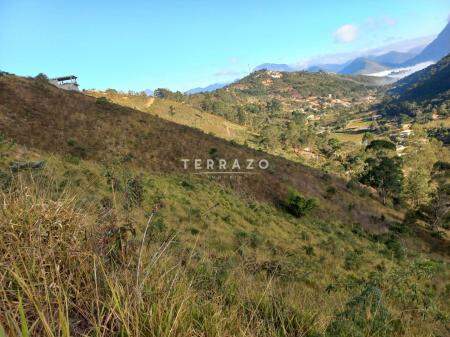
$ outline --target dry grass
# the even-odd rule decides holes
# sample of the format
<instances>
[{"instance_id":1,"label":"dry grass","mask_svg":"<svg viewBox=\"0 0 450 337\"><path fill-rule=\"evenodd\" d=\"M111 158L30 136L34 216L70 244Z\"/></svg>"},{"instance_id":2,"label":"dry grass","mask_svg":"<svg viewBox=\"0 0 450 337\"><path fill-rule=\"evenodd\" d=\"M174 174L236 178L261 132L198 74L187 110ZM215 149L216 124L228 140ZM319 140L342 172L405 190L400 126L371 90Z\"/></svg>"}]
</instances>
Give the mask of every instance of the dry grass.
<instances>
[{"instance_id":1,"label":"dry grass","mask_svg":"<svg viewBox=\"0 0 450 337\"><path fill-rule=\"evenodd\" d=\"M92 98L75 93L69 93L26 79L11 78L0 82L0 120L5 133L33 149L0 142L0 336L278 336L332 337L337 336L417 337L446 335L449 315L448 289L449 271L445 255L436 252L435 260L417 250L404 251L402 241L418 239L390 232L378 236L363 231L355 219L373 229L382 223L376 210L391 211L345 187L345 182L297 164L273 157L276 170L247 180L208 179L175 172L177 157L184 155L202 155L213 147L226 156L266 156L183 127L114 104L100 105ZM274 201L287 186L293 186L306 195L318 197L321 209L305 218L297 219L281 211ZM8 170L9 161L46 159L43 171L14 173ZM129 181L139 181L141 199L130 203ZM324 190L332 184L338 193L330 199L323 197ZM129 152L134 159L122 160ZM151 211L161 205L153 217ZM166 166L155 168L158 162Z\"/></svg>"},{"instance_id":2,"label":"dry grass","mask_svg":"<svg viewBox=\"0 0 450 337\"><path fill-rule=\"evenodd\" d=\"M429 128L437 128L442 127L449 128L450 126L450 118L445 118L443 119L435 120L425 123L423 126L428 129Z\"/></svg>"},{"instance_id":3,"label":"dry grass","mask_svg":"<svg viewBox=\"0 0 450 337\"><path fill-rule=\"evenodd\" d=\"M356 144L362 144L362 141L363 133L351 133L341 132L337 132L332 134L334 138L335 138L342 142L350 142Z\"/></svg>"},{"instance_id":4,"label":"dry grass","mask_svg":"<svg viewBox=\"0 0 450 337\"><path fill-rule=\"evenodd\" d=\"M144 169L148 172L160 172L164 173L183 172L182 158L192 159L197 158L205 160L211 157L210 151L214 149L217 156L231 162L236 158L245 163L248 158L257 160L266 159L270 162L270 169L251 175L234 179L216 178L226 186L232 186L237 192L261 201L269 201L276 205L285 199L288 188L295 188L305 196L317 198L321 206L317 216L321 218L339 219L343 221L356 222L369 226L373 219L380 218L382 214L389 218L401 219L402 214L391 209L384 207L376 200L360 196L347 188L345 180L330 176L326 176L318 170L217 138L197 130L156 118L149 114L127 108L111 103L97 102L95 98L78 93L64 91L45 83L35 80L3 75L0 79L0 121L2 125L2 132L22 145L63 155L109 163L118 163L129 160L134 166ZM341 197L331 202L325 198L327 188L331 185L335 187ZM349 204L355 205L354 211L348 212ZM193 172L193 164L189 167Z\"/></svg>"},{"instance_id":5,"label":"dry grass","mask_svg":"<svg viewBox=\"0 0 450 337\"><path fill-rule=\"evenodd\" d=\"M169 258L166 250L172 245L173 237L155 246L148 247L145 235L141 246L118 235L120 227L104 227L88 216L89 211L81 212L75 205L74 198L62 195L54 201L49 189L45 190L20 184L2 196L2 219L0 223L2 260L0 266L0 322L8 335L35 336L63 336L82 335L109 336L113 335L140 336L185 336L196 335L195 319L197 298L192 289L192 281L176 260ZM138 262L138 257L143 257L142 261Z\"/></svg>"},{"instance_id":6,"label":"dry grass","mask_svg":"<svg viewBox=\"0 0 450 337\"><path fill-rule=\"evenodd\" d=\"M252 139L253 135L243 126L231 122L222 117L208 113L185 104L179 102L166 99L157 99L140 95L130 95L123 93L115 93L96 91L88 91L87 94L96 97L104 97L117 104L150 113L156 116L169 121L195 128L227 140L232 140L242 144L247 140Z\"/></svg>"},{"instance_id":7,"label":"dry grass","mask_svg":"<svg viewBox=\"0 0 450 337\"><path fill-rule=\"evenodd\" d=\"M163 235L156 235L153 226L156 222L152 214L176 221L188 221L184 215L174 215L178 194L166 196L164 208L140 217L131 215L137 222L131 229L123 223L126 219L120 195L116 194L117 204L106 210L95 201L81 202L85 197L70 186L61 191L57 175L32 175L26 173L15 176L9 188L1 194L0 243L0 329L8 336L328 336L329 325L341 319L336 314L343 311L359 293L373 273L381 278L380 288L383 294L383 306L388 306L392 321L382 323L395 336L424 336L425 332L443 332L443 324L436 315L446 315L444 298L425 292L430 281L442 295L445 274L441 264L423 260L402 263L382 257L366 239L346 231L346 236L334 236L346 227L324 227L322 233L317 224L304 222L300 225L312 239L289 237L285 231L295 231L294 223L264 208L260 210L268 221L289 221L274 234L269 234L277 228L259 228L263 243L248 241L251 237L239 235L241 242L228 251L213 243L214 228L204 230L206 235L186 236L180 228L192 224L175 225L176 231L169 230ZM362 266L356 268L347 255L357 247L372 247L362 257ZM245 221L237 217L251 214L251 208L239 209L239 199L229 199L228 205L234 204L236 221ZM369 310L368 323L359 328L366 336L371 336L376 313ZM314 248L312 255L301 246L301 239ZM212 185L197 192L200 199L211 191ZM338 267L343 253L348 270ZM230 234L222 224L224 245ZM227 204L221 200L220 211L226 210ZM411 293L408 287L412 284L417 289ZM268 241L275 251L268 252ZM381 264L387 271L377 271ZM344 324L357 324L344 320Z\"/></svg>"}]
</instances>

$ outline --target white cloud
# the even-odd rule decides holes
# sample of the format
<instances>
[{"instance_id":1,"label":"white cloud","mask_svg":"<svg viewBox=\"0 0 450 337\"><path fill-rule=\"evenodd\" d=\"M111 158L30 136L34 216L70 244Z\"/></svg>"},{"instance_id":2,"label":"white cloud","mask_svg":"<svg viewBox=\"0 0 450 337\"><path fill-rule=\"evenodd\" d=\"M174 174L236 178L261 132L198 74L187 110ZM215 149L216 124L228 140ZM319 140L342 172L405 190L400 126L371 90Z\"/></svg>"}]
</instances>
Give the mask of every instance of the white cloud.
<instances>
[{"instance_id":1,"label":"white cloud","mask_svg":"<svg viewBox=\"0 0 450 337\"><path fill-rule=\"evenodd\" d=\"M447 20L450 24L450 12L447 18Z\"/></svg>"},{"instance_id":2,"label":"white cloud","mask_svg":"<svg viewBox=\"0 0 450 337\"><path fill-rule=\"evenodd\" d=\"M333 34L334 38L336 42L344 43L348 43L353 41L357 38L358 34L358 27L349 23L338 28Z\"/></svg>"},{"instance_id":3,"label":"white cloud","mask_svg":"<svg viewBox=\"0 0 450 337\"><path fill-rule=\"evenodd\" d=\"M293 66L298 69L304 69L311 65L330 64L340 64L355 58L358 57L370 55L380 55L392 51L406 52L419 47L424 47L432 41L436 36L432 35L418 38L392 41L385 41L390 43L374 48L356 50L351 52L328 54L320 54L310 58L298 60Z\"/></svg>"}]
</instances>

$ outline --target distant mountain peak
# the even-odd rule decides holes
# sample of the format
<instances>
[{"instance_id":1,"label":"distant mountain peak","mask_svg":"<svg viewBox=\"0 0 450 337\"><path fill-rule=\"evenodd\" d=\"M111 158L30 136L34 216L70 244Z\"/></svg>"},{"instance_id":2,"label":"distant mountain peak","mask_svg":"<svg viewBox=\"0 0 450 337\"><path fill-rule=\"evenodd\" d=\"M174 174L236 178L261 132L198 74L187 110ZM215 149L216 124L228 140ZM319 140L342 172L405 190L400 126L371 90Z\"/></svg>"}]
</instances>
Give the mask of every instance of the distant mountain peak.
<instances>
[{"instance_id":1,"label":"distant mountain peak","mask_svg":"<svg viewBox=\"0 0 450 337\"><path fill-rule=\"evenodd\" d=\"M450 53L450 21L439 35L416 56L405 63L405 65L413 65L419 63L430 61L437 62L448 54Z\"/></svg>"},{"instance_id":2,"label":"distant mountain peak","mask_svg":"<svg viewBox=\"0 0 450 337\"><path fill-rule=\"evenodd\" d=\"M220 89L233 82L222 82L220 83L216 83L209 85L205 87L197 87L186 91L185 94L191 95L204 92L211 92L215 90Z\"/></svg>"},{"instance_id":3,"label":"distant mountain peak","mask_svg":"<svg viewBox=\"0 0 450 337\"><path fill-rule=\"evenodd\" d=\"M358 74L367 74L379 72L387 69L387 67L375 61L369 59L365 57L358 57L345 67L338 72L341 74L355 75Z\"/></svg>"}]
</instances>

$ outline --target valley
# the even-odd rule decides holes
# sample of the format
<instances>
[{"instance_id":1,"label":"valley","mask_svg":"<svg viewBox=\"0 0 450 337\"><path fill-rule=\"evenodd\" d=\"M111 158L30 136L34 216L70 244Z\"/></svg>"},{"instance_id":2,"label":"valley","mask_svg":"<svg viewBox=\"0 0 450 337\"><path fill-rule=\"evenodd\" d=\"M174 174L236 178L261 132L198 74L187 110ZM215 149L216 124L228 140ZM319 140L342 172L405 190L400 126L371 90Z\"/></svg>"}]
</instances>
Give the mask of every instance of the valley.
<instances>
[{"instance_id":1,"label":"valley","mask_svg":"<svg viewBox=\"0 0 450 337\"><path fill-rule=\"evenodd\" d=\"M2 128L0 174L3 193L1 226L4 282L18 282L26 298L34 298L35 307L23 307L13 294L0 295L1 307L9 308L2 324L9 332L18 329L14 308L45 318L55 309L65 314L57 319L38 318L30 330L41 336L65 324L82 335L97 330L135 335L165 328L180 336L187 331L225 335L245 335L244 326L263 335L276 333L280 323L288 335L333 336L357 329L362 333L380 325L384 335L421 336L423 331L445 332L446 287L449 244L446 224L431 230L424 220L410 221L410 214L394 203L382 201L397 196L360 184L356 179L364 172L363 158L378 158L378 153L395 157L399 150L374 152L376 142L405 127L385 117L379 109L385 90L364 77L344 78L322 74L259 72L236 84L213 93L185 96L164 92L169 97L149 97L110 91L68 92L50 85L44 78L28 79L4 73L0 78L0 120ZM431 166L433 180L441 184L449 178L443 169L414 157L416 151L434 156L434 163L447 161L449 150L423 135L423 129L448 120L440 116L438 120L424 124L405 140L406 172ZM202 158L202 162L267 160L271 167L246 176L198 176L193 165L184 165L180 158ZM46 298L38 288L26 288L35 282L30 268L39 261L48 265L48 271L38 277L65 290L63 294L46 287ZM363 318L357 312L345 317L360 297L366 302L355 307L371 312L372 318L357 326L354 322ZM100 291L92 281L91 264L99 265ZM381 300L376 289L382 289L382 306L372 310L371 303ZM16 223L22 225L20 240L12 234ZM285 78L302 82L298 92ZM86 284L83 294L72 290L81 282ZM7 252L13 245L24 261ZM62 270L52 262L55 258L66 265ZM360 161L349 161L354 153L361 153ZM171 309L178 312L176 320L169 318ZM71 239L67 230L79 240L67 246ZM41 249L42 242L59 250ZM267 125L280 133L267 134ZM146 303L152 303L150 322ZM154 262L140 262L142 254ZM93 297L102 310L92 307ZM63 229L53 232L60 220ZM113 295L119 303L108 302ZM32 225L39 222L39 233ZM81 240L85 231L92 234ZM70 322L65 317L80 317ZM22 222L25 212L29 220ZM245 117L239 120L239 110Z\"/></svg>"},{"instance_id":2,"label":"valley","mask_svg":"<svg viewBox=\"0 0 450 337\"><path fill-rule=\"evenodd\" d=\"M46 6L45 0L38 6L4 5L12 19L6 20L0 10L1 40L13 57L1 56L0 78L0 337L446 337L450 327L450 23L438 34L410 39L394 17L376 17L374 5L364 4L365 19L345 3L329 4L332 19L321 8L303 17L304 4L284 4L286 10L273 7L231 6L191 2L176 4L89 4L89 10L76 3ZM441 22L423 21L423 32L442 24L438 2L417 4L415 10ZM288 51L305 53L299 62L285 65ZM333 12L346 9L353 17L337 23ZM172 88L183 88L183 92L162 87L137 91L130 88L149 88L147 80ZM380 8L416 18L415 14L379 3ZM20 22L26 34L11 34L12 22ZM46 75L48 69L63 69L72 73ZM33 63L25 59L21 44L33 55ZM317 18L326 23L313 33ZM269 56L276 60L258 65ZM397 41L393 32L405 39Z\"/></svg>"}]
</instances>

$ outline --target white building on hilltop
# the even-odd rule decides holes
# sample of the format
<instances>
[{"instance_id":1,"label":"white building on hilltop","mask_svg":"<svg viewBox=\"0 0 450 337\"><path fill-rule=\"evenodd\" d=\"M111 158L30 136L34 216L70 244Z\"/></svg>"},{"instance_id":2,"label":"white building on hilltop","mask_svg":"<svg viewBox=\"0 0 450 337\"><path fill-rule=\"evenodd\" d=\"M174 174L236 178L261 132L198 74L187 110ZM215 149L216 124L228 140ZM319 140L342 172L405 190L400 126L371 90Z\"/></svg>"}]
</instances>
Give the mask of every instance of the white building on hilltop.
<instances>
[{"instance_id":1,"label":"white building on hilltop","mask_svg":"<svg viewBox=\"0 0 450 337\"><path fill-rule=\"evenodd\" d=\"M69 76L58 77L56 78L50 79L50 83L62 89L67 90L75 91L79 91L79 86L77 82L77 77L73 75L69 75Z\"/></svg>"}]
</instances>

